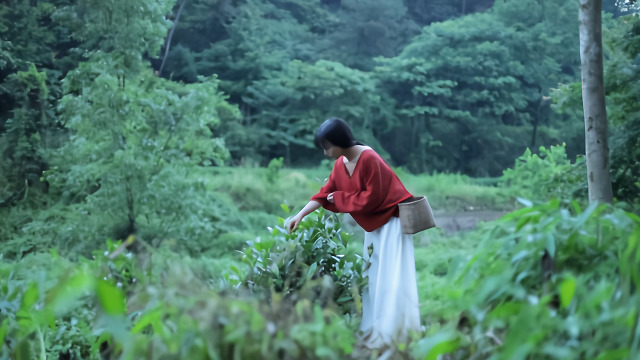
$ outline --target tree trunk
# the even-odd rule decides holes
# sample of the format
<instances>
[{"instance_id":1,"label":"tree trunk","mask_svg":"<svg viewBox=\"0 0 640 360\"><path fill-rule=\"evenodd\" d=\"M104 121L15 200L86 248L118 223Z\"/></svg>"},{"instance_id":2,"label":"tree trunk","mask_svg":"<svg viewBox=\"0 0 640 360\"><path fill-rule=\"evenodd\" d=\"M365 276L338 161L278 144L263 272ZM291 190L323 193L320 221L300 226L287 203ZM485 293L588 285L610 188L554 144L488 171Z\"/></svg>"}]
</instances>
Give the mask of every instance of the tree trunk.
<instances>
[{"instance_id":1,"label":"tree trunk","mask_svg":"<svg viewBox=\"0 0 640 360\"><path fill-rule=\"evenodd\" d=\"M610 171L608 137L607 121L603 77L602 32L602 0L580 0L579 7L581 72L582 76L582 92L585 127L585 136L587 171L589 201L606 202L611 203L613 198Z\"/></svg>"}]
</instances>

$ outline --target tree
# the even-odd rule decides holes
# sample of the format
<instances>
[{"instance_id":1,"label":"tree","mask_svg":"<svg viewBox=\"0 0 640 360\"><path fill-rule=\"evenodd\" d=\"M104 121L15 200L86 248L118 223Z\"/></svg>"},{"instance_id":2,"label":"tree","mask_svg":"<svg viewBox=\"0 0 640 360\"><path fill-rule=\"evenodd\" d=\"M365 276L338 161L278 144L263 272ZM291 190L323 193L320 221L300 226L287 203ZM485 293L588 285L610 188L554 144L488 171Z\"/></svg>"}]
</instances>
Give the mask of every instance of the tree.
<instances>
[{"instance_id":1,"label":"tree","mask_svg":"<svg viewBox=\"0 0 640 360\"><path fill-rule=\"evenodd\" d=\"M62 96L56 106L56 118L67 136L62 143L44 152L49 166L42 176L48 185L50 205L10 223L14 230L0 244L0 253L10 259L24 250L56 246L62 251L87 255L95 246L95 242L109 237L119 239L135 233L137 237L155 244L170 239L189 239L175 245L198 254L213 245L212 239L231 223L225 217L232 213L233 203L208 191L204 182L197 174L202 167L221 163L229 156L218 129L221 122L240 117L237 108L228 104L217 80L200 78L197 83L185 85L158 77L154 74L146 57L157 55L171 23L165 17L173 5L173 0L153 0L107 1L81 0L71 4L57 8L53 16L80 44L85 60L71 70L60 80ZM36 100L46 97L40 84L46 77L32 65L29 71L18 73L28 89L40 89L33 96Z\"/></svg>"},{"instance_id":2,"label":"tree","mask_svg":"<svg viewBox=\"0 0 640 360\"><path fill-rule=\"evenodd\" d=\"M403 1L397 0L342 0L340 9L336 14L341 22L328 35L323 37L319 48L322 59L336 61L353 68L366 71L372 69L375 65L373 58L377 56L391 57L397 55L413 36L419 34L420 28L411 18Z\"/></svg>"},{"instance_id":3,"label":"tree","mask_svg":"<svg viewBox=\"0 0 640 360\"><path fill-rule=\"evenodd\" d=\"M55 105L61 94L61 86L58 80L81 59L81 53L72 51L76 44L70 37L67 29L60 25L53 19L56 7L64 4L65 0L57 0L30 2L26 1L10 0L0 4L0 154L0 199L0 208L14 206L20 198L24 205L26 199L33 205L41 204L42 199L38 199L39 190L46 192L46 185L39 181L42 171L48 169L48 160L44 154L44 150L56 146L61 140L63 135L56 118Z\"/></svg>"},{"instance_id":4,"label":"tree","mask_svg":"<svg viewBox=\"0 0 640 360\"><path fill-rule=\"evenodd\" d=\"M378 60L379 66L374 73L381 78L382 86L396 102L397 117L403 119L402 126L390 134L385 134L381 141L389 150L396 163L407 166L412 171L458 171L477 176L497 176L531 144L549 146L564 142L583 144L583 140L570 142L573 136L581 137L582 121L579 116L551 113L548 98L551 88L563 83L576 82L579 64L576 7L562 0L497 2L491 12L473 14L428 26L396 57ZM582 153L583 147L571 146L571 153Z\"/></svg>"},{"instance_id":5,"label":"tree","mask_svg":"<svg viewBox=\"0 0 640 360\"><path fill-rule=\"evenodd\" d=\"M244 102L252 108L259 110L254 116L248 117L246 126L251 144L247 144L241 152L245 155L250 152L249 148L253 147L253 151L259 154L269 154L270 158L284 156L289 162L292 155L297 154L294 159L320 159L319 153L313 148L313 134L320 120L335 116L339 116L349 122L361 142L377 147L376 135L390 129L397 120L393 115L393 102L381 96L377 89L377 83L368 73L347 67L338 62L321 60L313 64L295 60L288 63L283 71L272 72L267 79L253 82L247 89L247 95L243 97Z\"/></svg>"},{"instance_id":6,"label":"tree","mask_svg":"<svg viewBox=\"0 0 640 360\"><path fill-rule=\"evenodd\" d=\"M580 53L581 59L582 88L585 129L585 136L587 171L589 202L612 202L613 196L610 171L608 129L604 89L602 45L602 0L581 0L579 4Z\"/></svg>"},{"instance_id":7,"label":"tree","mask_svg":"<svg viewBox=\"0 0 640 360\"><path fill-rule=\"evenodd\" d=\"M605 18L603 24L603 41L605 64L605 81L607 108L607 118L610 128L611 171L613 192L616 199L632 204L640 204L640 144L640 56L640 19L636 16L630 15L616 18L609 21Z\"/></svg>"}]
</instances>

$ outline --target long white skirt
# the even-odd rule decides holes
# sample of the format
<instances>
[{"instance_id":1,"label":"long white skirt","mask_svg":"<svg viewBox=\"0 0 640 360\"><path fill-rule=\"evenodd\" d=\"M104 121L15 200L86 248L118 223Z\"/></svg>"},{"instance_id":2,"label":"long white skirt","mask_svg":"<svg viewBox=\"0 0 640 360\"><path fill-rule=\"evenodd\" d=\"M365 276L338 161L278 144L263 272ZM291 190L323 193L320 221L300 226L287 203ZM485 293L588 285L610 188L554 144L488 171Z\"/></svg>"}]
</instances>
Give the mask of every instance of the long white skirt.
<instances>
[{"instance_id":1,"label":"long white skirt","mask_svg":"<svg viewBox=\"0 0 640 360\"><path fill-rule=\"evenodd\" d=\"M360 326L363 344L370 348L380 348L406 341L410 331L420 331L419 302L418 298L415 265L413 239L411 235L402 234L400 219L393 216L390 221L380 228L370 232L365 232L364 249L365 269L362 276L368 277L368 286L363 289L362 303L363 307L362 322Z\"/></svg>"}]
</instances>

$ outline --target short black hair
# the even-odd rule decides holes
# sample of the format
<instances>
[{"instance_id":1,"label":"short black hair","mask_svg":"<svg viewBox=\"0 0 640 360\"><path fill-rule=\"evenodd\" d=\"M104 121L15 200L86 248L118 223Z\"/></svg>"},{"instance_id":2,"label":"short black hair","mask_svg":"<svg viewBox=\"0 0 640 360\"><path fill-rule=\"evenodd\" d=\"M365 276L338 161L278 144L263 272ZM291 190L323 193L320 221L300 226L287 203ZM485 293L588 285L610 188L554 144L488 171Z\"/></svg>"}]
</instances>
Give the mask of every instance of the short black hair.
<instances>
[{"instance_id":1,"label":"short black hair","mask_svg":"<svg viewBox=\"0 0 640 360\"><path fill-rule=\"evenodd\" d=\"M316 147L323 149L323 144L327 142L333 145L344 149L352 147L352 146L361 144L360 142L356 141L350 128L344 120L337 118L329 118L319 126L315 134L314 142Z\"/></svg>"}]
</instances>

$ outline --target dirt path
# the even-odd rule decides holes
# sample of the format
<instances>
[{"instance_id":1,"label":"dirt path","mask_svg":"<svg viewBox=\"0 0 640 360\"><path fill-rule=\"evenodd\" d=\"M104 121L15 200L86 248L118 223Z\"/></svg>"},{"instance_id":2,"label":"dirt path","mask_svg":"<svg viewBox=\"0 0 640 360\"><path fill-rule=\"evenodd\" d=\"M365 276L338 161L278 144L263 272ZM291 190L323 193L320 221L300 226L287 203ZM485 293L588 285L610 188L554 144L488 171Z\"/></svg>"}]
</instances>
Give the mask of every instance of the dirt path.
<instances>
[{"instance_id":1,"label":"dirt path","mask_svg":"<svg viewBox=\"0 0 640 360\"><path fill-rule=\"evenodd\" d=\"M497 219L508 213L507 211L479 210L475 211L450 212L436 213L434 215L437 226L445 231L445 233L450 234L459 231L473 230L479 222L489 221Z\"/></svg>"},{"instance_id":2,"label":"dirt path","mask_svg":"<svg viewBox=\"0 0 640 360\"><path fill-rule=\"evenodd\" d=\"M435 212L434 215L437 227L443 229L446 234L451 234L460 231L464 231L473 230L479 222L484 222L497 219L508 213L510 211L486 210L468 210L470 211L446 212ZM361 229L349 214L344 214L342 223L353 229Z\"/></svg>"}]
</instances>

